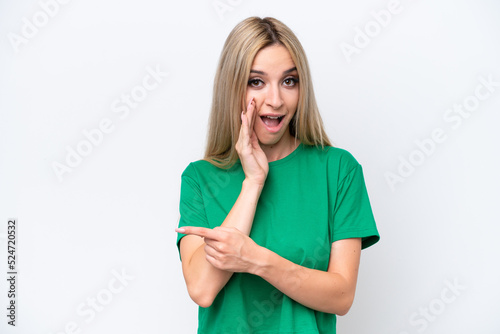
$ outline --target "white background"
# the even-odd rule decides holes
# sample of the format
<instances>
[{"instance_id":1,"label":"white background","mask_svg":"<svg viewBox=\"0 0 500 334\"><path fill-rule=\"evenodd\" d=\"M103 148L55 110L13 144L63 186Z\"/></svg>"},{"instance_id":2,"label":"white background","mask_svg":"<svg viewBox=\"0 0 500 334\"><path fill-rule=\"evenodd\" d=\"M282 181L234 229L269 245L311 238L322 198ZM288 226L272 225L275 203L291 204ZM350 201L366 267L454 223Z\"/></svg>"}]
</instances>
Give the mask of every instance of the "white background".
<instances>
[{"instance_id":1,"label":"white background","mask_svg":"<svg viewBox=\"0 0 500 334\"><path fill-rule=\"evenodd\" d=\"M307 52L319 106L328 134L336 146L349 150L362 165L381 239L380 243L363 252L355 303L348 315L339 318L338 332L363 334L464 333L499 333L500 270L498 266L499 201L500 43L499 3L493 0L435 1L400 0L399 10L383 28L371 14L387 8L390 1L327 2L210 0L202 1L72 1L52 9L52 17L42 13L49 0L33 1L0 2L0 285L1 333L196 333L197 308L186 293L176 246L180 175L189 162L202 158L215 68L226 36L237 23L249 16L273 16L283 21L297 34ZM6 235L8 218L18 218L18 290L17 327L7 326ZM96 129L105 118L114 126L82 160L59 180L53 168L54 162L66 164L67 152L87 140L82 131ZM169 74L127 115L114 112L112 104L141 85L149 67ZM454 104L473 103L476 89L489 76L496 86L461 123L443 119ZM398 172L401 159L411 159L419 164L391 187L385 175ZM340 46L354 45L357 33L371 28L369 42L348 58ZM447 139L421 154L416 141L427 141L438 127ZM89 303L98 296L102 302L94 312ZM122 284L113 277L123 270L127 277ZM214 4L226 4L226 11L217 13ZM36 25L30 36L26 21Z\"/></svg>"}]
</instances>

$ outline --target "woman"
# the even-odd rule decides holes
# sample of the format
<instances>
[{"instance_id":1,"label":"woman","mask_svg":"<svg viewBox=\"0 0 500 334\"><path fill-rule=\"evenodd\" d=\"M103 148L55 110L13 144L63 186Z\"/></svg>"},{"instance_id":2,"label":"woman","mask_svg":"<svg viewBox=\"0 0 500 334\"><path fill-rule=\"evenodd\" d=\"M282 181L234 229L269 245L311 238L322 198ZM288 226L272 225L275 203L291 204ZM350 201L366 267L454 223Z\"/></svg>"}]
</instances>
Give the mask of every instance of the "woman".
<instances>
[{"instance_id":1,"label":"woman","mask_svg":"<svg viewBox=\"0 0 500 334\"><path fill-rule=\"evenodd\" d=\"M205 159L191 163L182 173L178 243L184 276L189 294L199 306L199 333L335 333L336 315L345 315L353 303L361 250L377 242L379 238L365 186L361 167L348 151L332 147L324 130L314 97L308 63L299 41L290 29L276 19L251 17L238 24L229 35L224 46L216 74Z\"/></svg>"}]
</instances>

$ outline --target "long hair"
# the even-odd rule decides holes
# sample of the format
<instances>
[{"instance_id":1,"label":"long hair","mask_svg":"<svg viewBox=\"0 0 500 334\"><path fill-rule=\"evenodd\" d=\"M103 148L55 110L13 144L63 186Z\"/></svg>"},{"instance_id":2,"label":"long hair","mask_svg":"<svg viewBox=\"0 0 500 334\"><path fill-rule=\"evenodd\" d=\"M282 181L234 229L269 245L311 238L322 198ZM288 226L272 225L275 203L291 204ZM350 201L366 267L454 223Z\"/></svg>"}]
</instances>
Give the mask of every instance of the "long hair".
<instances>
[{"instance_id":1,"label":"long hair","mask_svg":"<svg viewBox=\"0 0 500 334\"><path fill-rule=\"evenodd\" d=\"M214 82L212 104L204 159L218 167L229 168L239 159L235 146L238 139L241 123L241 111L245 109L245 98L251 67L255 56L262 49L271 45L282 45L288 50L297 69L300 82L299 87L299 99L297 109L289 125L290 134L306 145L325 146L332 146L325 132L314 94L310 71L306 56L301 44L295 35L285 24L274 18L268 17L264 18L250 17L239 23L231 32L225 42L219 61Z\"/></svg>"}]
</instances>

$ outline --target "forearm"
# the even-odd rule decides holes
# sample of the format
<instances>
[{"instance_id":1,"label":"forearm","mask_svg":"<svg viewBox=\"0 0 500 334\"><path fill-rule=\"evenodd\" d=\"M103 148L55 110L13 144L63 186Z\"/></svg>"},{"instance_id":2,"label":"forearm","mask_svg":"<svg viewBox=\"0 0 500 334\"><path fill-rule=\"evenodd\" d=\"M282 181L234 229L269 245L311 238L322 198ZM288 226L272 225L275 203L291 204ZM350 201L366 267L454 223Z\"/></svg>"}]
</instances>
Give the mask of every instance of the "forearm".
<instances>
[{"instance_id":1,"label":"forearm","mask_svg":"<svg viewBox=\"0 0 500 334\"><path fill-rule=\"evenodd\" d=\"M235 203L227 216L221 225L224 227L235 227L243 233L249 235L251 230L257 205L263 186L245 180L242 184L242 189Z\"/></svg>"},{"instance_id":2,"label":"forearm","mask_svg":"<svg viewBox=\"0 0 500 334\"><path fill-rule=\"evenodd\" d=\"M261 246L256 254L256 264L253 270L253 273L260 276L286 295L292 299L305 306L318 311L342 315L346 314L352 304L355 291L356 279L350 280L338 273L312 269L298 265Z\"/></svg>"},{"instance_id":3,"label":"forearm","mask_svg":"<svg viewBox=\"0 0 500 334\"><path fill-rule=\"evenodd\" d=\"M192 255L188 263L183 263L184 269L184 275L191 297L200 305L204 307L210 306L216 296L225 285L232 275L232 272L216 268L208 262L205 250L205 243L203 242ZM236 228L246 235L250 234L258 200L262 190L262 186L244 181L242 185L242 189L235 203L227 216L221 226Z\"/></svg>"}]
</instances>

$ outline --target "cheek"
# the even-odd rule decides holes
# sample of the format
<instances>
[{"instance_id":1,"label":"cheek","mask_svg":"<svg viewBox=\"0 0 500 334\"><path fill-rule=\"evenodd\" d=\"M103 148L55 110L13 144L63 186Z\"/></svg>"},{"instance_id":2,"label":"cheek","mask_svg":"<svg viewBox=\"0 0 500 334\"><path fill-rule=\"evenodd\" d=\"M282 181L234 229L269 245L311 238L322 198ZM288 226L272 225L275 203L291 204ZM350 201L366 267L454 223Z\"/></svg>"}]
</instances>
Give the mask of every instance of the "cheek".
<instances>
[{"instance_id":1,"label":"cheek","mask_svg":"<svg viewBox=\"0 0 500 334\"><path fill-rule=\"evenodd\" d=\"M246 103L248 104L252 97L256 100L259 100L262 94L261 90L251 89L252 88L247 88L245 96L246 98Z\"/></svg>"},{"instance_id":2,"label":"cheek","mask_svg":"<svg viewBox=\"0 0 500 334\"><path fill-rule=\"evenodd\" d=\"M245 109L247 105L248 106L249 103L252 98L254 99L256 111L260 111L260 110L265 99L265 98L260 95L262 94L257 93L254 91L250 92L247 92L246 96L246 100Z\"/></svg>"},{"instance_id":3,"label":"cheek","mask_svg":"<svg viewBox=\"0 0 500 334\"><path fill-rule=\"evenodd\" d=\"M248 105L250 101L253 96L254 95L250 92L252 91L247 90L245 98L245 106L249 106Z\"/></svg>"},{"instance_id":4,"label":"cheek","mask_svg":"<svg viewBox=\"0 0 500 334\"><path fill-rule=\"evenodd\" d=\"M285 102L289 111L295 111L297 108L299 101L299 96L298 91L291 92L286 97Z\"/></svg>"}]
</instances>

